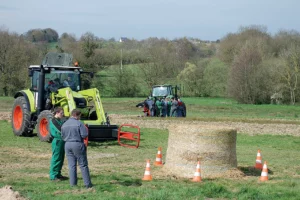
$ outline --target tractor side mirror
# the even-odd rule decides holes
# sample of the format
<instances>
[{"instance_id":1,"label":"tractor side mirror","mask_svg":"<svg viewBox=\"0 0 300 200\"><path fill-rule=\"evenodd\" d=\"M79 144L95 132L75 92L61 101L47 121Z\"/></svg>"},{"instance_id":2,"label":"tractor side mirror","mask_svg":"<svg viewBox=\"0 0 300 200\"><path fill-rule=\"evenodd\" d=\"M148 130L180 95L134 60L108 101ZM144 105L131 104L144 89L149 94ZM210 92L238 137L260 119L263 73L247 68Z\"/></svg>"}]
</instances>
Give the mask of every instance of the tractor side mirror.
<instances>
[{"instance_id":1,"label":"tractor side mirror","mask_svg":"<svg viewBox=\"0 0 300 200\"><path fill-rule=\"evenodd\" d=\"M94 74L95 73L91 72L89 74L91 78L94 78Z\"/></svg>"},{"instance_id":2,"label":"tractor side mirror","mask_svg":"<svg viewBox=\"0 0 300 200\"><path fill-rule=\"evenodd\" d=\"M33 70L29 69L28 72L28 76L31 77L33 76Z\"/></svg>"}]
</instances>

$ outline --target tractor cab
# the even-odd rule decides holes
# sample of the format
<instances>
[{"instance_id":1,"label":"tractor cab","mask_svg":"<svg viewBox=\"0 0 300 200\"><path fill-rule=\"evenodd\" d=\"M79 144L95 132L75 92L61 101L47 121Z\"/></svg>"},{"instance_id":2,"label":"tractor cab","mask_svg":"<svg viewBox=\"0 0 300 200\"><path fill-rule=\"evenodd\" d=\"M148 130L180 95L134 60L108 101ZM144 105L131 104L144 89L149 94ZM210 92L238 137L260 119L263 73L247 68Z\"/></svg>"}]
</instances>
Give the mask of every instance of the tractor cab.
<instances>
[{"instance_id":1,"label":"tractor cab","mask_svg":"<svg viewBox=\"0 0 300 200\"><path fill-rule=\"evenodd\" d=\"M73 91L77 91L81 90L80 77L80 72L82 72L81 68L77 66L74 66L72 62L73 58L72 54L62 53L54 53L52 52L47 54L42 62L42 65L30 65L29 70L29 75L31 78L31 90L37 92L41 81L40 78L44 78L43 83L44 90L49 90L47 89L55 90L66 87L70 87ZM41 74L44 77L40 77Z\"/></svg>"},{"instance_id":2,"label":"tractor cab","mask_svg":"<svg viewBox=\"0 0 300 200\"><path fill-rule=\"evenodd\" d=\"M50 66L52 67L44 67L45 78L44 82L45 84L43 89L47 91L47 90L51 90L53 92L61 88L69 87L74 91L79 91L81 90L80 77L80 67L79 69L75 68L75 70L72 66L72 68L69 67L68 69L60 67L54 67ZM41 66L37 65L31 65L29 68L31 75L31 90L37 92L39 87L39 81L41 70Z\"/></svg>"},{"instance_id":3,"label":"tractor cab","mask_svg":"<svg viewBox=\"0 0 300 200\"><path fill-rule=\"evenodd\" d=\"M55 92L59 89L69 87L74 91L79 91L81 90L80 71L80 67L71 67L65 68L67 67L54 66L44 67L43 65L45 77L43 89L47 92L47 90L51 90L51 92ZM41 66L37 65L32 65L29 67L31 79L31 90L35 92L38 92L39 85L39 81L41 70Z\"/></svg>"},{"instance_id":4,"label":"tractor cab","mask_svg":"<svg viewBox=\"0 0 300 200\"><path fill-rule=\"evenodd\" d=\"M168 97L170 98L174 96L175 97L177 97L177 90L179 90L179 88L176 84L176 86L168 85L154 85L152 88L151 96L155 98L155 97L158 98Z\"/></svg>"}]
</instances>

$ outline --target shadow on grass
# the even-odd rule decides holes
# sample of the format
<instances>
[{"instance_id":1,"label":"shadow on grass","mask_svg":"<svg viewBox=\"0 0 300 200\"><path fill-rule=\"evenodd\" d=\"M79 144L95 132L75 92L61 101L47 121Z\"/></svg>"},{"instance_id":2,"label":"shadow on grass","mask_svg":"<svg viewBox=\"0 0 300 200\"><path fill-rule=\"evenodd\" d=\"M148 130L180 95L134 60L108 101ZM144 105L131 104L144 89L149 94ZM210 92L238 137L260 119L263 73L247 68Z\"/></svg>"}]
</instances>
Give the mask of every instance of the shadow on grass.
<instances>
[{"instance_id":1,"label":"shadow on grass","mask_svg":"<svg viewBox=\"0 0 300 200\"><path fill-rule=\"evenodd\" d=\"M24 137L37 137L37 133L31 133L33 134L29 134Z\"/></svg>"},{"instance_id":2,"label":"shadow on grass","mask_svg":"<svg viewBox=\"0 0 300 200\"><path fill-rule=\"evenodd\" d=\"M101 140L97 141L89 141L88 146L95 147L101 147L99 146L104 147L113 146L117 146L119 145L117 140L109 140L111 141L107 140Z\"/></svg>"},{"instance_id":3,"label":"shadow on grass","mask_svg":"<svg viewBox=\"0 0 300 200\"><path fill-rule=\"evenodd\" d=\"M124 186L131 186L138 187L142 185L142 181L139 179L132 179L131 176L127 175L121 175L117 177L116 176L112 178L114 179L110 181L110 184L116 184Z\"/></svg>"},{"instance_id":4,"label":"shadow on grass","mask_svg":"<svg viewBox=\"0 0 300 200\"><path fill-rule=\"evenodd\" d=\"M246 167L238 167L239 170L243 172L246 176L261 176L261 174L262 170L254 168L253 166L250 166ZM273 174L273 171L270 169L268 169L268 174Z\"/></svg>"}]
</instances>

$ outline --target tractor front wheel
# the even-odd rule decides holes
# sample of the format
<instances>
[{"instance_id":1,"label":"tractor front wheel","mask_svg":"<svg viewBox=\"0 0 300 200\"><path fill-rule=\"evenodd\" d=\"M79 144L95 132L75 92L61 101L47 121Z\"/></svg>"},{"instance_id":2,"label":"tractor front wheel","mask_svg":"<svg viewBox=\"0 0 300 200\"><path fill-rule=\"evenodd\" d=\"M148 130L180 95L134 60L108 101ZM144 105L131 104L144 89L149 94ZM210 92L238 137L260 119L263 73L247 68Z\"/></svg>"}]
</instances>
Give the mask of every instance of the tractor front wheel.
<instances>
[{"instance_id":1,"label":"tractor front wheel","mask_svg":"<svg viewBox=\"0 0 300 200\"><path fill-rule=\"evenodd\" d=\"M52 140L52 138L50 134L50 121L52 120L53 116L53 114L48 110L43 110L39 115L37 121L37 134L40 140L40 141L47 142L51 142Z\"/></svg>"},{"instance_id":2,"label":"tractor front wheel","mask_svg":"<svg viewBox=\"0 0 300 200\"><path fill-rule=\"evenodd\" d=\"M25 97L21 96L15 99L12 111L12 120L11 120L13 131L16 136L25 136L30 135L31 132L32 134L31 121L31 114L27 105L28 105L26 100Z\"/></svg>"}]
</instances>

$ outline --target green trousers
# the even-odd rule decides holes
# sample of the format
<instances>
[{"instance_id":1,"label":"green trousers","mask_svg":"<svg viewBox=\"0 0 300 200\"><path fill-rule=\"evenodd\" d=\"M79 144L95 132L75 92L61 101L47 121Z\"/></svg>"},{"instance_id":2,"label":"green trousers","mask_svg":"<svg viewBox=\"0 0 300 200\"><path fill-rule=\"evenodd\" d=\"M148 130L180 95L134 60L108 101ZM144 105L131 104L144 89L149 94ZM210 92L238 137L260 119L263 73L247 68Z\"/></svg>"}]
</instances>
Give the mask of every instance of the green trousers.
<instances>
[{"instance_id":1,"label":"green trousers","mask_svg":"<svg viewBox=\"0 0 300 200\"><path fill-rule=\"evenodd\" d=\"M65 153L64 146L65 142L62 140L54 138L52 142L52 156L50 166L50 179L53 180L58 177L61 176L61 170L63 165Z\"/></svg>"}]
</instances>

